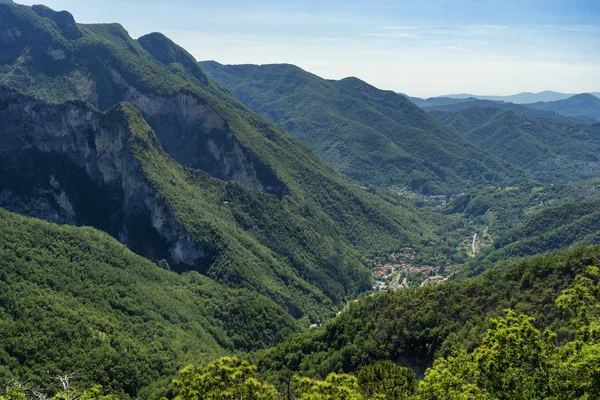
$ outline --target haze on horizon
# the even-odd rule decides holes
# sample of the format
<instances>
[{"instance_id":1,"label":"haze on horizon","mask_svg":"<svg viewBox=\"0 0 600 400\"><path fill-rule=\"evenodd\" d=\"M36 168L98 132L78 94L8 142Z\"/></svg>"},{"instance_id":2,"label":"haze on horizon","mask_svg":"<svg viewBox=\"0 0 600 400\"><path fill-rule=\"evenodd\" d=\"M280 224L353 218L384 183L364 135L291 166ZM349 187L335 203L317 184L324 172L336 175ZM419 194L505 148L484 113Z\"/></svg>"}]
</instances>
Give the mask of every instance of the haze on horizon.
<instances>
[{"instance_id":1,"label":"haze on horizon","mask_svg":"<svg viewBox=\"0 0 600 400\"><path fill-rule=\"evenodd\" d=\"M383 89L393 90L414 96L427 97L455 93L471 93L479 95L502 95L549 90L569 93L600 92L600 2L593 0L408 0L401 1L383 0L333 0L325 2L314 0L284 2L271 0L246 1L234 0L221 4L200 0L131 0L126 2L114 0L46 0L44 4L56 10L69 10L81 23L120 22L134 38L155 31L164 33L200 60L214 60L227 64L243 64L291 63L325 78L334 79L355 76ZM39 1L16 1L31 6Z\"/></svg>"}]
</instances>

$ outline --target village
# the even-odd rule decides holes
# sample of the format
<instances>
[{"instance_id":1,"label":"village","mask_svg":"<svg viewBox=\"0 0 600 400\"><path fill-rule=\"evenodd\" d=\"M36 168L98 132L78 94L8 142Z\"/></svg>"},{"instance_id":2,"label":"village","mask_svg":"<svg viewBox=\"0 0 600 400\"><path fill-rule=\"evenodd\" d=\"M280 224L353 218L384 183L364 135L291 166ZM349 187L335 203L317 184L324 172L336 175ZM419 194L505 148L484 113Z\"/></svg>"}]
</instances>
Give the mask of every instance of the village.
<instances>
[{"instance_id":1,"label":"village","mask_svg":"<svg viewBox=\"0 0 600 400\"><path fill-rule=\"evenodd\" d=\"M382 263L372 260L366 260L373 270L374 284L372 288L373 292L377 292L390 290L395 291L412 287L423 286L444 282L451 278L453 274L453 266L437 266L425 265L417 266L410 263L416 255L415 249L407 248L398 253L391 254L391 258L395 259L396 263Z\"/></svg>"}]
</instances>

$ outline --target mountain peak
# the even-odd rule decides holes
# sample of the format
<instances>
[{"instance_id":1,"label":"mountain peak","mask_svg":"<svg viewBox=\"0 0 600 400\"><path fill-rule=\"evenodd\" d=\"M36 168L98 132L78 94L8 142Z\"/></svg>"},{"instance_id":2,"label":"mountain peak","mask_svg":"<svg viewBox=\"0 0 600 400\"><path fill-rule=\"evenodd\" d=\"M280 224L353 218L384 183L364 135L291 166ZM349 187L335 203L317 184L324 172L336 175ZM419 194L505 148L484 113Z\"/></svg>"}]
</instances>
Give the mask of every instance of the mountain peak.
<instances>
[{"instance_id":1,"label":"mountain peak","mask_svg":"<svg viewBox=\"0 0 600 400\"><path fill-rule=\"evenodd\" d=\"M82 34L78 27L72 14L66 11L56 11L44 5L33 5L32 10L41 17L50 19L54 22L64 36L69 39L75 39L81 37Z\"/></svg>"},{"instance_id":2,"label":"mountain peak","mask_svg":"<svg viewBox=\"0 0 600 400\"><path fill-rule=\"evenodd\" d=\"M580 101L585 100L583 101L588 101L600 104L600 99L597 97L591 94L587 93L582 93L571 97L566 100L571 101L575 100Z\"/></svg>"},{"instance_id":3,"label":"mountain peak","mask_svg":"<svg viewBox=\"0 0 600 400\"><path fill-rule=\"evenodd\" d=\"M138 43L156 59L164 65L179 64L183 65L193 76L197 81L203 85L208 84L208 79L192 55L161 33L155 32L143 36L138 39Z\"/></svg>"}]
</instances>

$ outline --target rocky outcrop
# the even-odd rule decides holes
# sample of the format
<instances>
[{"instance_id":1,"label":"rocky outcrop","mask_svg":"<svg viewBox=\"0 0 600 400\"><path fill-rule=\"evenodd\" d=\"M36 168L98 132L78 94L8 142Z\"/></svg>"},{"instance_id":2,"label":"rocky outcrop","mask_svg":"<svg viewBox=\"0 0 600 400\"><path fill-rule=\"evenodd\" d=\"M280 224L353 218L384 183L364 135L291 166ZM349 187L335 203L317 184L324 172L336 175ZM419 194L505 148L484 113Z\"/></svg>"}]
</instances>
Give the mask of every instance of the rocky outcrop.
<instances>
[{"instance_id":1,"label":"rocky outcrop","mask_svg":"<svg viewBox=\"0 0 600 400\"><path fill-rule=\"evenodd\" d=\"M287 189L270 168L251 155L248 149L242 146L222 116L209 104L194 93L183 91L171 96L162 96L143 93L124 79L118 71L111 69L111 75L114 83L120 87L118 92L123 93L123 100L131 103L142 112L144 118L157 134L165 151L178 162L185 166L204 171L217 178L224 180L234 180L250 188L282 197L287 193Z\"/></svg>"},{"instance_id":2,"label":"rocky outcrop","mask_svg":"<svg viewBox=\"0 0 600 400\"><path fill-rule=\"evenodd\" d=\"M119 25L88 26L84 29L78 26L69 12L58 12L44 6L34 6L29 10L6 6L0 6L0 64L12 65L10 75L0 68L0 77L7 86L18 88L31 95L53 103L74 99L85 100L104 111L121 102L130 102L142 112L144 118L154 130L166 152L182 165L204 171L219 179L237 181L250 188L281 197L287 193L287 188L268 165L243 144L226 122L227 117L199 93L209 85L208 79L192 56L163 35L156 33L144 36L137 41L130 38L125 30ZM90 32L94 32L85 42L80 38ZM45 71L40 77L31 71Z\"/></svg>"},{"instance_id":3,"label":"rocky outcrop","mask_svg":"<svg viewBox=\"0 0 600 400\"><path fill-rule=\"evenodd\" d=\"M168 258L172 264L192 267L202 262L208 255L194 243L189 233L172 215L168 208L155 198L154 190L145 178L139 160L135 157L132 147L140 138L133 135L128 120L128 113L137 113L130 104L121 104L102 114L87 104L79 101L50 105L10 89L0 87L0 206L19 213L59 223L91 225L109 232L135 251L154 259Z\"/></svg>"}]
</instances>

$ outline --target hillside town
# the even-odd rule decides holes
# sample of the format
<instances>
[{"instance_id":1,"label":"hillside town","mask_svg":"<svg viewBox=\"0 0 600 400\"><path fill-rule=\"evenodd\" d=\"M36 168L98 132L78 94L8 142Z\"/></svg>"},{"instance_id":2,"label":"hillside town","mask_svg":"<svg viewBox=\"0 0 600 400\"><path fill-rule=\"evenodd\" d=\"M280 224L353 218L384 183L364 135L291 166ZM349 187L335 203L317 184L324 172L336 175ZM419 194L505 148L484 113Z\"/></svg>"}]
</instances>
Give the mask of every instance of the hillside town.
<instances>
[{"instance_id":1,"label":"hillside town","mask_svg":"<svg viewBox=\"0 0 600 400\"><path fill-rule=\"evenodd\" d=\"M417 255L413 248L407 248L398 253L391 254L391 258L395 259L396 263L383 263L372 260L366 260L373 270L374 284L372 288L373 292L377 292L389 290L395 291L407 288L439 283L444 282L451 278L453 274L453 266L441 266L423 265L419 266L413 265L411 261Z\"/></svg>"}]
</instances>

